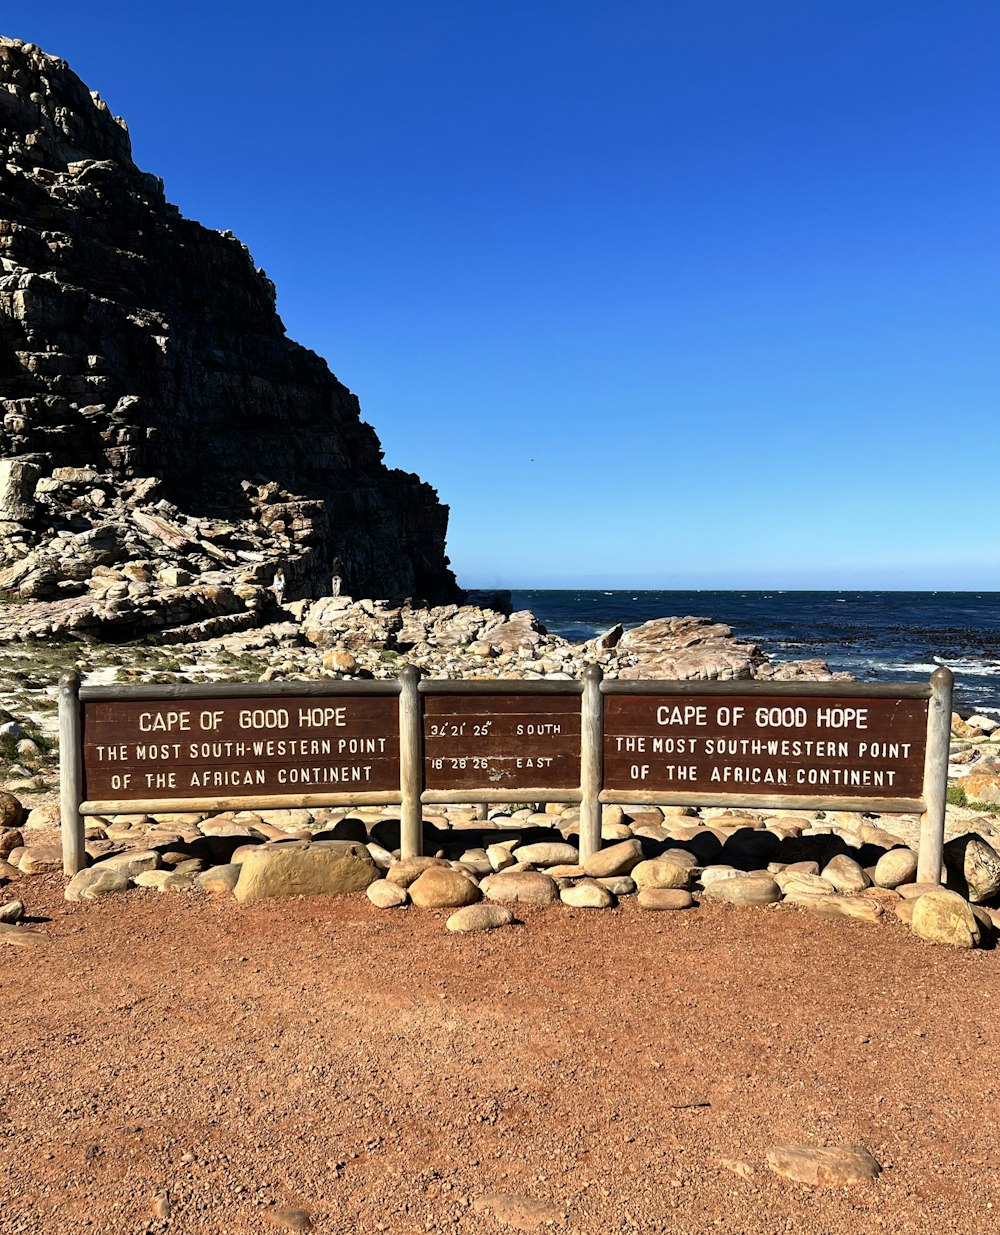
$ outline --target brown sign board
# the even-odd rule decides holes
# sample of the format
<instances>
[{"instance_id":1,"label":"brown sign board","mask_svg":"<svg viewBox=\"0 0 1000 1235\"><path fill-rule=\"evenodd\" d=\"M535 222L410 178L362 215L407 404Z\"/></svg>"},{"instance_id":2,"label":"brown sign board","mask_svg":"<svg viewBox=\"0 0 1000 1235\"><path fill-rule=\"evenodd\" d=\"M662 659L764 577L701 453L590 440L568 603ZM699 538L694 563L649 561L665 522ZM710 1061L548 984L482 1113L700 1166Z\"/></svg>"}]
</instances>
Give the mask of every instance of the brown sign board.
<instances>
[{"instance_id":1,"label":"brown sign board","mask_svg":"<svg viewBox=\"0 0 1000 1235\"><path fill-rule=\"evenodd\" d=\"M83 701L82 711L84 798L94 801L122 801L158 798L201 798L359 792L399 792L399 707L397 696L338 696L334 697L216 697L134 701Z\"/></svg>"},{"instance_id":2,"label":"brown sign board","mask_svg":"<svg viewBox=\"0 0 1000 1235\"><path fill-rule=\"evenodd\" d=\"M922 793L928 720L927 699L826 696L608 694L604 706L604 789L611 791L649 790L651 794L775 795L886 799L919 798Z\"/></svg>"},{"instance_id":3,"label":"brown sign board","mask_svg":"<svg viewBox=\"0 0 1000 1235\"><path fill-rule=\"evenodd\" d=\"M544 786L553 789L576 789L580 783L580 696L489 694L461 695L433 694L424 697L425 788L433 791L471 789L507 791Z\"/></svg>"}]
</instances>

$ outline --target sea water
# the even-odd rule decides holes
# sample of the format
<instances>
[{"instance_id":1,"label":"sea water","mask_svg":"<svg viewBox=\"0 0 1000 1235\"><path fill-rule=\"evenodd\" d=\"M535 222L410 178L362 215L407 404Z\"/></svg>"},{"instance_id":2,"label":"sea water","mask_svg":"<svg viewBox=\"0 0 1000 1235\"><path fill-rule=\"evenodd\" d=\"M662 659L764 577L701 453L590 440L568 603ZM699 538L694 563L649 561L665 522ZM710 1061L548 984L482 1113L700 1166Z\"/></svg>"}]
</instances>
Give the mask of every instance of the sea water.
<instances>
[{"instance_id":1,"label":"sea water","mask_svg":"<svg viewBox=\"0 0 1000 1235\"><path fill-rule=\"evenodd\" d=\"M921 680L943 664L955 673L955 707L1000 715L1000 596L999 592L615 590L514 590L511 597L515 609L530 609L549 631L573 641L583 641L619 622L628 627L662 616L700 615L731 626L736 637L757 644L773 661L820 657L835 671L847 671L863 681Z\"/></svg>"}]
</instances>

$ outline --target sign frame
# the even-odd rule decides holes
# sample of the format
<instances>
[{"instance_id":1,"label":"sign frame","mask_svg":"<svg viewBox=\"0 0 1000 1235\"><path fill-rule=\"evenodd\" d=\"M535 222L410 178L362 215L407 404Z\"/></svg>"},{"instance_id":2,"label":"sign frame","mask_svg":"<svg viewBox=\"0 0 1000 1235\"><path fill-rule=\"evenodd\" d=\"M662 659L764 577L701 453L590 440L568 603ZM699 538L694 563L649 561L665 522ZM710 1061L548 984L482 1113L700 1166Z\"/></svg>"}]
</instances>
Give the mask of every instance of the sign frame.
<instances>
[{"instance_id":1,"label":"sign frame","mask_svg":"<svg viewBox=\"0 0 1000 1235\"><path fill-rule=\"evenodd\" d=\"M763 809L824 809L921 814L918 880L940 883L943 852L953 674L942 666L925 682L881 683L842 682L605 680L600 666L587 665L580 679L470 680L423 679L415 666L405 665L395 681L326 680L305 682L223 683L122 686L81 686L78 673L66 673L59 682L60 794L64 872L70 876L85 866L84 818L107 814L195 812L296 807L384 805L400 807L402 855L411 857L421 852L423 806L456 802L475 804L540 801L574 804L580 807L579 846L582 861L600 848L602 805L683 805ZM604 786L605 700L621 696L704 697L743 699L796 698L926 700L928 705L921 795L917 797L815 793L698 792L680 786L672 791L611 789ZM397 696L399 739L399 791L343 791L108 800L83 800L84 768L82 705L96 701L173 701L245 698L270 700ZM509 788L486 784L479 788L427 789L425 759L425 698L447 696L526 696L580 699L580 786L556 788L542 784Z\"/></svg>"}]
</instances>

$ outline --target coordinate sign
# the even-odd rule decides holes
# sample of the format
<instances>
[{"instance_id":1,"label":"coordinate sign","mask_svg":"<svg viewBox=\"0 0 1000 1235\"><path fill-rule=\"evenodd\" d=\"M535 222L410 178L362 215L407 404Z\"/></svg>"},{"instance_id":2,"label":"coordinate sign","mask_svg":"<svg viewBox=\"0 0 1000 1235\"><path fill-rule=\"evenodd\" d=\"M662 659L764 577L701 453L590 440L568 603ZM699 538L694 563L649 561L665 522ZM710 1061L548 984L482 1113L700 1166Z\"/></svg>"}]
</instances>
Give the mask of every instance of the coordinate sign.
<instances>
[{"instance_id":1,"label":"coordinate sign","mask_svg":"<svg viewBox=\"0 0 1000 1235\"><path fill-rule=\"evenodd\" d=\"M298 697L275 700L256 698L218 698L201 700L86 702L82 704L85 798L91 800L133 800L168 797L188 798L399 790L399 730L397 697L322 697Z\"/></svg>"},{"instance_id":2,"label":"coordinate sign","mask_svg":"<svg viewBox=\"0 0 1000 1235\"><path fill-rule=\"evenodd\" d=\"M573 788L580 783L580 696L508 695L432 695L424 697L425 784L428 790L476 789Z\"/></svg>"},{"instance_id":3,"label":"coordinate sign","mask_svg":"<svg viewBox=\"0 0 1000 1235\"><path fill-rule=\"evenodd\" d=\"M604 787L615 792L647 788L657 793L683 792L711 794L821 795L834 798L919 798L922 791L928 708L927 700L865 697L718 696L608 695L605 700L604 733Z\"/></svg>"}]
</instances>

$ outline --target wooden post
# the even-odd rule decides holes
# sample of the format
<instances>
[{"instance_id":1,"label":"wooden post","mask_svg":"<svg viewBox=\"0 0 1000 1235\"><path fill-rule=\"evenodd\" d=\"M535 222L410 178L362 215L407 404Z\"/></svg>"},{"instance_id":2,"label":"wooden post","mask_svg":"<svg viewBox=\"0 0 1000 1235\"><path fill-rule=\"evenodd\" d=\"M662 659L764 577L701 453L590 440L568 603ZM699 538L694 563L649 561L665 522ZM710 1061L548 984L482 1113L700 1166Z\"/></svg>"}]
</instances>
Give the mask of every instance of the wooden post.
<instances>
[{"instance_id":1,"label":"wooden post","mask_svg":"<svg viewBox=\"0 0 1000 1235\"><path fill-rule=\"evenodd\" d=\"M401 687L399 706L400 741L401 838L400 845L402 858L422 855L422 829L423 751L422 712L418 689L419 671L414 665L405 665L399 676Z\"/></svg>"},{"instance_id":2,"label":"wooden post","mask_svg":"<svg viewBox=\"0 0 1000 1235\"><path fill-rule=\"evenodd\" d=\"M600 689L603 673L600 666L591 664L583 672L583 689L581 709L581 792L579 834L579 853L581 863L601 849L601 820L602 808L600 802L603 774L603 699Z\"/></svg>"},{"instance_id":3,"label":"wooden post","mask_svg":"<svg viewBox=\"0 0 1000 1235\"><path fill-rule=\"evenodd\" d=\"M943 858L948 766L950 749L953 673L942 666L931 675L932 694L929 702L927 736L922 797L925 805L921 820L918 856L917 881L940 885Z\"/></svg>"},{"instance_id":4,"label":"wooden post","mask_svg":"<svg viewBox=\"0 0 1000 1235\"><path fill-rule=\"evenodd\" d=\"M64 875L73 876L86 866L84 821L79 809L83 795L83 763L81 714L79 697L80 677L77 672L66 672L60 679L58 703L60 765L60 816Z\"/></svg>"},{"instance_id":5,"label":"wooden post","mask_svg":"<svg viewBox=\"0 0 1000 1235\"><path fill-rule=\"evenodd\" d=\"M477 821L488 821L489 817L489 804L484 802L475 804L475 817Z\"/></svg>"}]
</instances>

